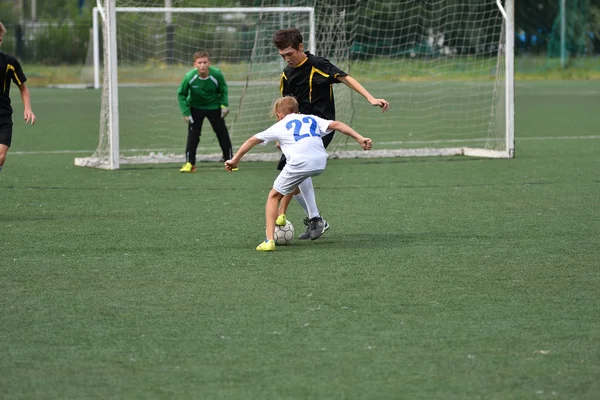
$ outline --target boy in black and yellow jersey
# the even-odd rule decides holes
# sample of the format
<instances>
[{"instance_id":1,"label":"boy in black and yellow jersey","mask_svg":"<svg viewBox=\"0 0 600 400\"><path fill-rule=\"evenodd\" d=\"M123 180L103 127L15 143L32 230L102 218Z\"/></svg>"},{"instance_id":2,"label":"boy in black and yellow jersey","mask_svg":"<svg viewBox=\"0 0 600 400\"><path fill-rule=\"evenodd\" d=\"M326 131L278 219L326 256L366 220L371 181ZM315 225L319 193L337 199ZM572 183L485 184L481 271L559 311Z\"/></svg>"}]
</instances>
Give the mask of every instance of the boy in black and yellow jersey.
<instances>
[{"instance_id":1,"label":"boy in black and yellow jersey","mask_svg":"<svg viewBox=\"0 0 600 400\"><path fill-rule=\"evenodd\" d=\"M11 105L10 92L11 83L14 82L19 88L24 107L24 117L25 123L35 124L36 118L31 108L29 90L25 83L27 79L23 72L19 62L13 56L0 52L0 150L0 172L5 162L7 153L12 141L12 118L13 110ZM2 23L0 23L0 46L2 43L6 29Z\"/></svg>"},{"instance_id":2,"label":"boy in black and yellow jersey","mask_svg":"<svg viewBox=\"0 0 600 400\"><path fill-rule=\"evenodd\" d=\"M188 123L188 135L186 147L186 162L180 170L182 172L195 172L196 156L197 149L200 139L202 126L204 118L208 119L216 135L222 150L222 160L228 160L233 156L231 140L224 119L229 112L228 103L228 87L222 72L217 68L211 66L208 52L201 51L194 54L194 69L187 73L181 83L178 90L178 102L184 121Z\"/></svg>"},{"instance_id":3,"label":"boy in black and yellow jersey","mask_svg":"<svg viewBox=\"0 0 600 400\"><path fill-rule=\"evenodd\" d=\"M335 120L335 103L332 84L343 83L364 97L372 105L382 108L382 112L388 111L389 103L384 99L378 99L371 95L360 83L326 59L304 51L302 35L297 28L278 30L273 36L273 42L282 58L286 61L287 65L284 69L280 80L280 89L282 96L292 96L296 98L299 104L300 113L314 115L329 120ZM317 207L311 178L307 178L293 194L294 197L308 214L308 210ZM329 228L329 224L319 216L316 221L304 221L308 226L307 232L299 236L299 239L306 239L310 237L309 232L316 227L322 227L323 232ZM281 200L277 225L285 225L286 220L285 214L292 196L290 195ZM333 133L322 138L325 148L329 145L334 136ZM283 169L286 161L283 155L278 166L279 170Z\"/></svg>"}]
</instances>

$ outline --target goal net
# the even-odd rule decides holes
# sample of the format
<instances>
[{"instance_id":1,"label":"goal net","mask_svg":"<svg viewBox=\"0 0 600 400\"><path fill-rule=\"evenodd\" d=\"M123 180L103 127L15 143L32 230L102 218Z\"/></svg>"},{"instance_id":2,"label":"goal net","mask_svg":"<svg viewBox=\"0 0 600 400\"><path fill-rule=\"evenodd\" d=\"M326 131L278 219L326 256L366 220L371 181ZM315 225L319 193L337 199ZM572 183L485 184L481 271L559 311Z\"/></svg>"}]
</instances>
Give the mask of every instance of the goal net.
<instances>
[{"instance_id":1,"label":"goal net","mask_svg":"<svg viewBox=\"0 0 600 400\"><path fill-rule=\"evenodd\" d=\"M274 122L269 115L271 105L279 96L279 77L284 65L271 41L272 34L279 28L298 27L303 34L305 47L315 54L325 57L357 79L373 96L390 101L390 110L384 114L343 84L332 85L336 101L336 118L351 125L374 141L374 150L368 152L356 151L357 145L339 133L327 150L337 157L378 157L436 155L467 155L493 157L512 157L514 153L513 118L514 103L512 65L513 0L452 1L434 0L425 2L368 0L363 2L336 0L321 2L315 0L203 1L189 8L184 0L174 0L170 5L152 0L104 0L96 15L96 86L103 88L99 145L93 156L74 160L77 165L114 169L125 163L183 162L187 130L177 105L177 89L186 72L192 69L192 54L201 49L211 54L211 64L222 71L228 83L230 114L226 120L235 151L249 136L263 130ZM217 161L222 153L209 123L205 120L198 150L199 161ZM280 158L277 149L267 146L249 154L249 159L274 160Z\"/></svg>"}]
</instances>

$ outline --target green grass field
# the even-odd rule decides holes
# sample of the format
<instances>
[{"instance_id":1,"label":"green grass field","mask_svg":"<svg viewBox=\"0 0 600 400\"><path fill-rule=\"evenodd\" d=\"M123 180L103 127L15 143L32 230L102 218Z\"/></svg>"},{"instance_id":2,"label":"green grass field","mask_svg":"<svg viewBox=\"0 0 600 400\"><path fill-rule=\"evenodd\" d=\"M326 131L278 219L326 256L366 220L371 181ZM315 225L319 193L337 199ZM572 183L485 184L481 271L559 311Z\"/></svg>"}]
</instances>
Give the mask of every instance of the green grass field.
<instances>
[{"instance_id":1,"label":"green grass field","mask_svg":"<svg viewBox=\"0 0 600 400\"><path fill-rule=\"evenodd\" d=\"M0 178L0 399L587 399L600 398L600 112L600 82L541 81L516 83L516 159L496 160L464 157L332 160L324 174L314 180L320 209L332 227L321 239L278 248L272 255L253 250L264 237L264 201L277 172L273 163L243 163L238 173L227 174L219 163L202 163L195 174L179 174L179 164L125 166L117 172L75 167L72 158L90 155L97 145L99 91L33 88L32 97L39 124L27 128L19 117L23 107L17 99L13 144ZM303 215L293 203L288 216L300 232ZM173 132L173 147L184 147L184 132ZM363 106L356 113L374 112Z\"/></svg>"}]
</instances>

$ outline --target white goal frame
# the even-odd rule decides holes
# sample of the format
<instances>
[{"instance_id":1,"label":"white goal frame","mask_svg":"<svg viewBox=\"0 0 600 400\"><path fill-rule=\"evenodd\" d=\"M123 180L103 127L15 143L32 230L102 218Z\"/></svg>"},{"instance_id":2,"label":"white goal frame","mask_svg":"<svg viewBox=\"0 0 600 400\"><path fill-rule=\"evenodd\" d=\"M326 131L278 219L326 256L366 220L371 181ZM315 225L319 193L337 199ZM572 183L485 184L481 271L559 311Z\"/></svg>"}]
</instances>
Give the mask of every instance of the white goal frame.
<instances>
[{"instance_id":1,"label":"white goal frame","mask_svg":"<svg viewBox=\"0 0 600 400\"><path fill-rule=\"evenodd\" d=\"M505 7L502 6L501 0L496 0L497 5L505 20L506 25L505 62L505 78L506 82L505 93L505 114L506 125L505 129L506 145L505 153L503 158L514 158L515 154L514 127L515 98L514 81L514 43L515 29L514 0L505 0Z\"/></svg>"}]
</instances>

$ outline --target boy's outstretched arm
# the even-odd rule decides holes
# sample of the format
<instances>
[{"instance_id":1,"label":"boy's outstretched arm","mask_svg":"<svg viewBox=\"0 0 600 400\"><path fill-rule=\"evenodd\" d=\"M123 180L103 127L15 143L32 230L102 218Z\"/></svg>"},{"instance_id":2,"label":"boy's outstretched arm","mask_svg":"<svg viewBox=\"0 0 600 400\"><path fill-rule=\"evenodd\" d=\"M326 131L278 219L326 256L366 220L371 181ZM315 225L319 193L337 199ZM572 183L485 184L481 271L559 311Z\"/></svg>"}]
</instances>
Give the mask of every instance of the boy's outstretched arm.
<instances>
[{"instance_id":1,"label":"boy's outstretched arm","mask_svg":"<svg viewBox=\"0 0 600 400\"><path fill-rule=\"evenodd\" d=\"M329 124L328 129L336 130L342 133L355 139L361 146L365 150L370 150L372 147L372 142L370 138L366 138L361 135L348 125L342 122L338 121L334 121Z\"/></svg>"},{"instance_id":2,"label":"boy's outstretched arm","mask_svg":"<svg viewBox=\"0 0 600 400\"><path fill-rule=\"evenodd\" d=\"M256 145L262 143L262 141L253 136L244 142L232 158L232 159L225 161L225 169L230 172L234 169L237 168L240 161L242 157Z\"/></svg>"},{"instance_id":3,"label":"boy's outstretched arm","mask_svg":"<svg viewBox=\"0 0 600 400\"><path fill-rule=\"evenodd\" d=\"M371 105L381 107L383 112L387 111L389 107L389 102L384 99L378 99L371 95L357 80L352 77L348 75L343 77L338 77L337 80L343 83L367 99Z\"/></svg>"}]
</instances>

